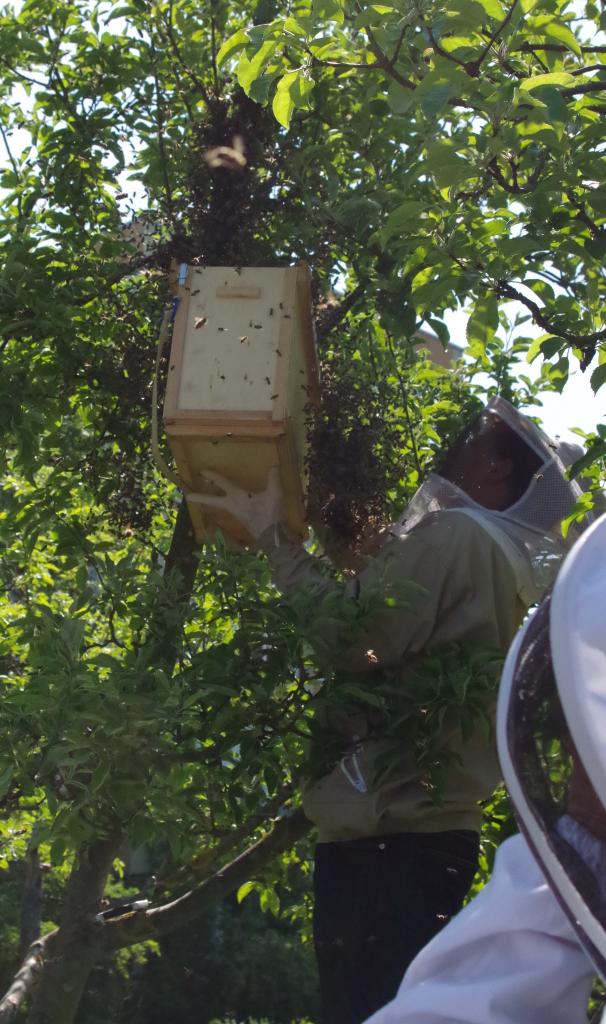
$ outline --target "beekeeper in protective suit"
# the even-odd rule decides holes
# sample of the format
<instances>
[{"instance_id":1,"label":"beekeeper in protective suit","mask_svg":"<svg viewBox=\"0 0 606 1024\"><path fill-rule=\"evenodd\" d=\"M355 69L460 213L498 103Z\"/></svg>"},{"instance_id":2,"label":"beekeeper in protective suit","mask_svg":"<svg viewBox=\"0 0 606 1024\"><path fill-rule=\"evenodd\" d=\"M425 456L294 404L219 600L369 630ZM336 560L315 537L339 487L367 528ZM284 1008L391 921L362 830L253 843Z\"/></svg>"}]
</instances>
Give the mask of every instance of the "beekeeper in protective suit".
<instances>
[{"instance_id":1,"label":"beekeeper in protective suit","mask_svg":"<svg viewBox=\"0 0 606 1024\"><path fill-rule=\"evenodd\" d=\"M356 577L344 583L328 578L317 560L279 526L279 492L274 480L264 493L250 495L215 476L208 477L225 492L211 500L244 522L270 559L276 583L288 596L306 594L305 628L319 660L352 682L364 676L365 687L388 676L398 693L413 688L436 655L447 671L452 650L506 652L525 612L551 582L567 548L558 527L581 493L566 477L566 466L581 453L555 444L503 399L495 398L470 425L415 496L383 546ZM323 750L316 750L317 772L303 790L304 810L318 830L314 880L314 934L326 1024L358 1024L395 994L405 966L461 906L477 868L481 812L477 802L488 797L500 777L493 742L483 722L463 738L461 726L445 716L439 746L445 757L440 801L433 798L426 775L410 749L395 749L389 723L366 705L348 716L325 710L322 726L339 752L328 765ZM326 614L326 595L350 604L355 613L338 622L334 607ZM412 582L417 588L404 606L398 598L402 585Z\"/></svg>"},{"instance_id":2,"label":"beekeeper in protective suit","mask_svg":"<svg viewBox=\"0 0 606 1024\"><path fill-rule=\"evenodd\" d=\"M601 516L569 553L553 588L519 634L511 648L503 671L498 704L498 749L503 772L521 831L499 848L492 878L483 890L413 961L393 1002L374 1015L367 1024L580 1024L587 1019L588 999L595 971L606 981L606 516Z\"/></svg>"}]
</instances>

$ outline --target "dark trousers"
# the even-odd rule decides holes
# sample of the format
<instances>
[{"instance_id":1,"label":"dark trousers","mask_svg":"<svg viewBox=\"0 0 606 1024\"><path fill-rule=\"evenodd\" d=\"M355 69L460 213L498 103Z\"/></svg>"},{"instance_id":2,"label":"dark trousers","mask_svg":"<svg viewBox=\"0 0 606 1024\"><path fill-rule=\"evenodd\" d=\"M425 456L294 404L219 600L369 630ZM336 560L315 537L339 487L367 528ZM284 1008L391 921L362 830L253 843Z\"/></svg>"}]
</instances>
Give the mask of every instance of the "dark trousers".
<instances>
[{"instance_id":1,"label":"dark trousers","mask_svg":"<svg viewBox=\"0 0 606 1024\"><path fill-rule=\"evenodd\" d=\"M448 921L461 907L478 866L479 836L473 831L450 831L438 833L412 833L335 843L320 843L316 849L314 880L314 939L320 979L324 1024L358 1024L394 997L407 967L418 952Z\"/></svg>"}]
</instances>

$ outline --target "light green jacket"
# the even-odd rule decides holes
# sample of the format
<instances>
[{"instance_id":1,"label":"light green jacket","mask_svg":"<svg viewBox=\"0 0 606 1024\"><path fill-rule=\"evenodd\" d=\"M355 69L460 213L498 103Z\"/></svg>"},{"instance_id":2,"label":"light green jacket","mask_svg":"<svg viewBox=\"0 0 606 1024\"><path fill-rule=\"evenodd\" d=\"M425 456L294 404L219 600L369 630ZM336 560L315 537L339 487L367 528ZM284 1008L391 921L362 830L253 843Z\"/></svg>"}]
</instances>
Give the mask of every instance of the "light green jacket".
<instances>
[{"instance_id":1,"label":"light green jacket","mask_svg":"<svg viewBox=\"0 0 606 1024\"><path fill-rule=\"evenodd\" d=\"M288 596L311 589L320 614L311 617L309 635L319 661L353 677L393 668L405 688L412 664L417 668L425 655L453 645L506 651L527 609L521 600L514 566L503 545L474 518L451 510L428 515L411 533L392 537L357 576L344 584L325 576L320 561L286 539L275 548L268 533L264 539L278 587ZM436 804L411 754L403 749L394 769L376 779L375 759L386 743L365 737L364 716L356 716L354 729L343 740L343 761L324 777L307 785L303 793L305 814L318 826L319 841L337 841L384 834L480 828L481 812L477 802L490 796L500 778L494 745L485 728L478 727L466 743L455 733L445 737L449 750L459 752L461 763L451 758L445 767L442 800ZM357 624L354 644L347 630L321 612L327 595L331 593L364 605L366 595L379 590L388 595L410 581L419 586L407 607L371 604Z\"/></svg>"}]
</instances>

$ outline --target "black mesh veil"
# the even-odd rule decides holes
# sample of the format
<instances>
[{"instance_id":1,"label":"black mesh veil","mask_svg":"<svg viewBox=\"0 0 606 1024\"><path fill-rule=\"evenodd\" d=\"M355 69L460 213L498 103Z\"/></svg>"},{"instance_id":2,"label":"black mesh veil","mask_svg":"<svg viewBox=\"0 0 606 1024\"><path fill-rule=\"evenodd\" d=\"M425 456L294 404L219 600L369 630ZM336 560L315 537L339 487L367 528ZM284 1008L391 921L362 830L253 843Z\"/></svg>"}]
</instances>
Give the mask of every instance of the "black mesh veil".
<instances>
[{"instance_id":1,"label":"black mesh veil","mask_svg":"<svg viewBox=\"0 0 606 1024\"><path fill-rule=\"evenodd\" d=\"M503 763L506 779L521 827L554 890L600 974L606 979L606 810L588 777L581 757L573 742L561 704L554 674L550 645L550 599L549 595L541 604L526 627L513 671L507 709L506 741L512 778Z\"/></svg>"}]
</instances>

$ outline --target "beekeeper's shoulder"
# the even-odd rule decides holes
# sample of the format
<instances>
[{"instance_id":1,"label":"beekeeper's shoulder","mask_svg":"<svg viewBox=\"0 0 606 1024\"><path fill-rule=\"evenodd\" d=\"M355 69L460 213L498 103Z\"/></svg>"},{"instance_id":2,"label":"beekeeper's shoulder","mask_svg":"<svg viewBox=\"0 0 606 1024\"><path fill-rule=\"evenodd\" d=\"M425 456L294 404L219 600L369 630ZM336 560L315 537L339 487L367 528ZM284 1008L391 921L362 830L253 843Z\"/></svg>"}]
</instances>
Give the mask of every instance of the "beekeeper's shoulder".
<instances>
[{"instance_id":1,"label":"beekeeper's shoulder","mask_svg":"<svg viewBox=\"0 0 606 1024\"><path fill-rule=\"evenodd\" d=\"M430 513L421 520L410 532L407 536L429 544L432 548L439 547L446 548L454 544L473 544L490 545L492 541L489 533L482 526L481 515L472 517L463 513L459 509L443 510Z\"/></svg>"}]
</instances>

